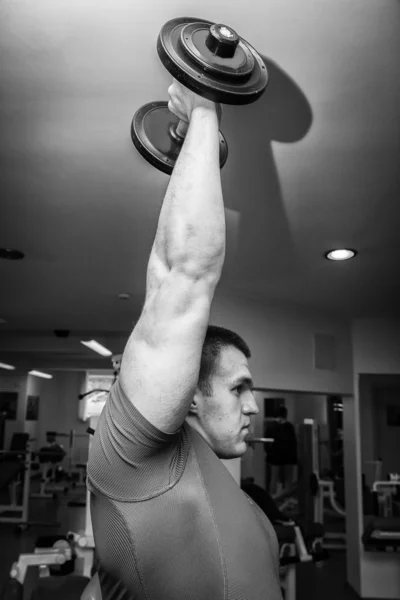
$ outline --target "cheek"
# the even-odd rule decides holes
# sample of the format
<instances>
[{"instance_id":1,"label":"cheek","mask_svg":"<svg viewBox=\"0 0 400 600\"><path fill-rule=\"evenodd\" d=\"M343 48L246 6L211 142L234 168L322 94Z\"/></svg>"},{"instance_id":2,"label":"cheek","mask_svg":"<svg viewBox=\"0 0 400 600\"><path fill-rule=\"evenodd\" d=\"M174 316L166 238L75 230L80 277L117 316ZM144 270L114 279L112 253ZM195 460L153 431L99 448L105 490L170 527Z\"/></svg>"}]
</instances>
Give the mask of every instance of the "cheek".
<instances>
[{"instance_id":1,"label":"cheek","mask_svg":"<svg viewBox=\"0 0 400 600\"><path fill-rule=\"evenodd\" d=\"M237 424L241 419L241 406L238 398L237 397L225 392L215 396L214 401L208 405L208 421L218 428L222 428L232 433L237 428Z\"/></svg>"},{"instance_id":2,"label":"cheek","mask_svg":"<svg viewBox=\"0 0 400 600\"><path fill-rule=\"evenodd\" d=\"M219 422L222 427L227 433L232 434L237 432L238 426L241 422L241 413L240 409L236 405L229 408L225 407L221 412L218 417L220 419Z\"/></svg>"}]
</instances>

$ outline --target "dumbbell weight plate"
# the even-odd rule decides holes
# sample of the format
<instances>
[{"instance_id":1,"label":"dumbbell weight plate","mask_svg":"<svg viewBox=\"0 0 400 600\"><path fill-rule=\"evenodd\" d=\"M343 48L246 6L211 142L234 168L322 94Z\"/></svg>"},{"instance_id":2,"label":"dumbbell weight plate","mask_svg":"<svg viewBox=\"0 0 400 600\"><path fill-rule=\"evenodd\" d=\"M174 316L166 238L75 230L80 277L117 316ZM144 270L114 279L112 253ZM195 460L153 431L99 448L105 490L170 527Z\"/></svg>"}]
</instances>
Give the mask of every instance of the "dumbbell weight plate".
<instances>
[{"instance_id":1,"label":"dumbbell weight plate","mask_svg":"<svg viewBox=\"0 0 400 600\"><path fill-rule=\"evenodd\" d=\"M242 105L254 102L264 93L268 83L268 76L265 64L254 48L239 36L239 43L232 58L222 58L213 54L205 44L211 27L214 23L202 19L185 17L170 20L163 27L158 37L157 48L160 60L173 77L189 89L205 98L215 102L236 105Z\"/></svg>"},{"instance_id":2,"label":"dumbbell weight plate","mask_svg":"<svg viewBox=\"0 0 400 600\"><path fill-rule=\"evenodd\" d=\"M135 114L132 121L131 130L132 141L139 152L148 162L159 170L169 175L171 174L175 165L182 146L170 133L171 128L174 129L180 120L168 110L168 102L159 101L161 102L151 102L141 107ZM228 152L227 142L220 131L220 167L222 168L227 160Z\"/></svg>"},{"instance_id":3,"label":"dumbbell weight plate","mask_svg":"<svg viewBox=\"0 0 400 600\"><path fill-rule=\"evenodd\" d=\"M217 32L223 31L233 38L237 40L237 45L233 52L233 56L221 56L215 53L214 48L207 47L207 42L210 32L209 23L198 22L186 24L180 31L180 45L189 58L199 65L206 73L210 73L219 78L223 77L227 80L236 81L240 80L244 81L249 79L254 69L254 58L250 50L234 31L222 25L213 25Z\"/></svg>"}]
</instances>

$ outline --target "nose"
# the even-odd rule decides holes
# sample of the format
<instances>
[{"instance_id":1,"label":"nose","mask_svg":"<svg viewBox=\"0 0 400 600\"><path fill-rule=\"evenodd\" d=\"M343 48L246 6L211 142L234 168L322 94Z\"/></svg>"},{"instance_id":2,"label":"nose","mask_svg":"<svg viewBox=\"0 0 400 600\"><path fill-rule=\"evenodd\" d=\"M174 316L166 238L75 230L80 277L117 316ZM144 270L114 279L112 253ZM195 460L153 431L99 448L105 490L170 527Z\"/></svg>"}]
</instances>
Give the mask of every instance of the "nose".
<instances>
[{"instance_id":1,"label":"nose","mask_svg":"<svg viewBox=\"0 0 400 600\"><path fill-rule=\"evenodd\" d=\"M245 414L248 414L255 415L259 413L259 408L256 401L254 396L252 392L246 399L243 409L244 409Z\"/></svg>"}]
</instances>

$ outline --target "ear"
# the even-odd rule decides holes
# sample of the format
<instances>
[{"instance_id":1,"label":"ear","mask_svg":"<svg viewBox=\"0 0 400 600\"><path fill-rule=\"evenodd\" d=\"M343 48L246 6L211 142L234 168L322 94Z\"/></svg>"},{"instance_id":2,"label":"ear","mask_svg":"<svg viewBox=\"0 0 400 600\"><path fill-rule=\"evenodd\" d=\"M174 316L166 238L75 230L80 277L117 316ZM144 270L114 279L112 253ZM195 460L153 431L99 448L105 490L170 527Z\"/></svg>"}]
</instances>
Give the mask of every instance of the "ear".
<instances>
[{"instance_id":1,"label":"ear","mask_svg":"<svg viewBox=\"0 0 400 600\"><path fill-rule=\"evenodd\" d=\"M196 387L196 391L193 397L193 399L188 412L189 415L198 415L199 413L202 402L202 395L199 389L197 388Z\"/></svg>"}]
</instances>

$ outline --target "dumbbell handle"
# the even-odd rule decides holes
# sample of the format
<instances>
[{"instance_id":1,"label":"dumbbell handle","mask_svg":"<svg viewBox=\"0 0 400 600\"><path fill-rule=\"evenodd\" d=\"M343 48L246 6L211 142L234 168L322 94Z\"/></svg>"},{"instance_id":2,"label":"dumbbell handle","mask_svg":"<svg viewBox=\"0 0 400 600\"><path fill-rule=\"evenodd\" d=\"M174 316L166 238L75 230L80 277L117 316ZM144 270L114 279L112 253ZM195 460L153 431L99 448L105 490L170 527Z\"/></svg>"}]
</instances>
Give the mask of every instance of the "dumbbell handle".
<instances>
[{"instance_id":1,"label":"dumbbell handle","mask_svg":"<svg viewBox=\"0 0 400 600\"><path fill-rule=\"evenodd\" d=\"M189 125L190 124L182 120L178 120L180 121L175 125L171 126L169 131L170 135L174 141L179 143L183 143L187 133Z\"/></svg>"},{"instance_id":2,"label":"dumbbell handle","mask_svg":"<svg viewBox=\"0 0 400 600\"><path fill-rule=\"evenodd\" d=\"M185 138L189 127L189 123L182 120L180 120L176 127L176 134L180 137Z\"/></svg>"},{"instance_id":3,"label":"dumbbell handle","mask_svg":"<svg viewBox=\"0 0 400 600\"><path fill-rule=\"evenodd\" d=\"M180 120L177 124L170 127L170 136L176 141L182 144L187 134L188 129L189 127L189 123L182 120Z\"/></svg>"}]
</instances>

